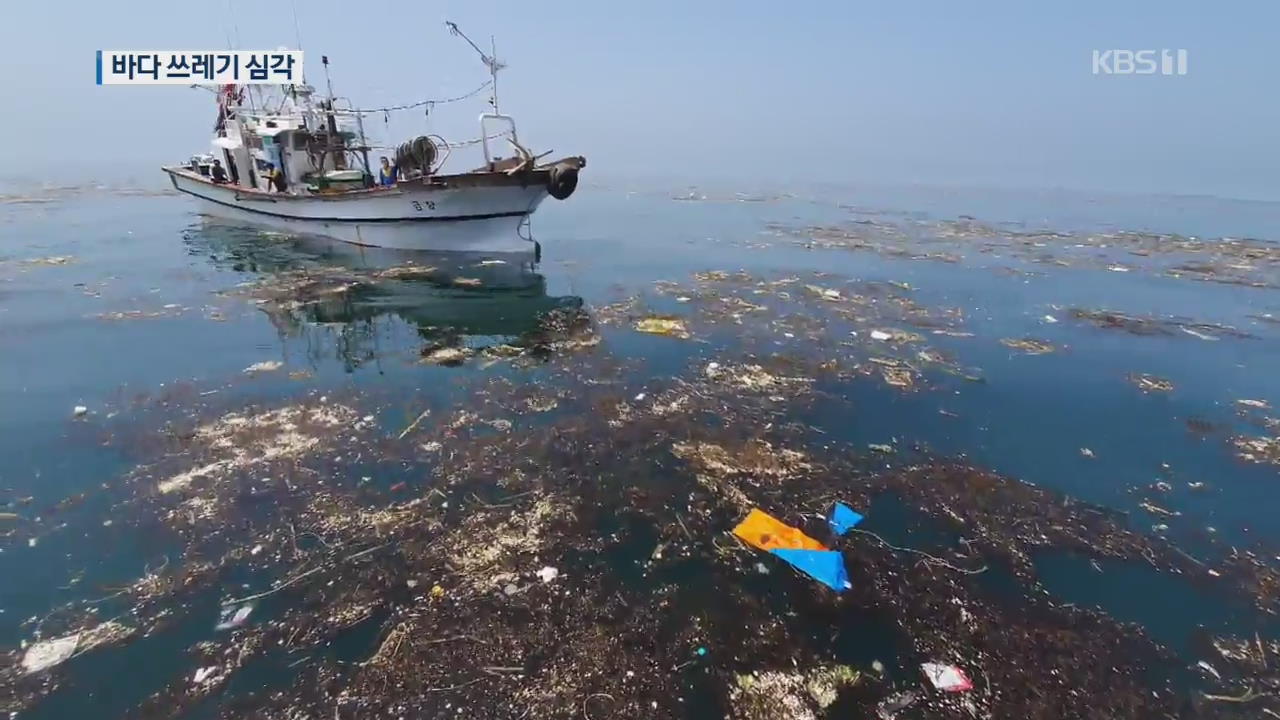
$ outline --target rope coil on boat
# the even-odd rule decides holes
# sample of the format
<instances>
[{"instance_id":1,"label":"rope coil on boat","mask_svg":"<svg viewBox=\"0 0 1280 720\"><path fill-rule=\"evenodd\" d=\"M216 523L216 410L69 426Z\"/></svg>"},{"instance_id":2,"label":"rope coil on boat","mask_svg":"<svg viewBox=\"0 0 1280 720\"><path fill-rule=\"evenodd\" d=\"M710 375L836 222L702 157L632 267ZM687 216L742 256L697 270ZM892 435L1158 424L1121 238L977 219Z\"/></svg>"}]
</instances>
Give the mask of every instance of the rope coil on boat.
<instances>
[{"instance_id":1,"label":"rope coil on boat","mask_svg":"<svg viewBox=\"0 0 1280 720\"><path fill-rule=\"evenodd\" d=\"M428 136L420 136L401 144L395 149L395 161L398 168L404 173L419 171L427 175L431 170L439 153L434 142Z\"/></svg>"},{"instance_id":2,"label":"rope coil on boat","mask_svg":"<svg viewBox=\"0 0 1280 720\"><path fill-rule=\"evenodd\" d=\"M483 137L454 142L446 141L438 136L434 135L427 136L437 138L435 142L437 147L450 148L454 148L465 147L479 144L487 140L492 140L508 135L504 132ZM395 150L400 146L380 145L369 145L370 149L391 150Z\"/></svg>"}]
</instances>

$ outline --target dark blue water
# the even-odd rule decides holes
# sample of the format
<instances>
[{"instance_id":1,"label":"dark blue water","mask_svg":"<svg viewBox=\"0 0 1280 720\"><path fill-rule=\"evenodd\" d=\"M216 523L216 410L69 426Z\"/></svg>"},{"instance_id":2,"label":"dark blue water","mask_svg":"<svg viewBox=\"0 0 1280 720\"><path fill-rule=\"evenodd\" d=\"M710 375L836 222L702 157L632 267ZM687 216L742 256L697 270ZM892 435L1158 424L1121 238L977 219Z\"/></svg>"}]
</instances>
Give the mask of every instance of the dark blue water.
<instances>
[{"instance_id":1,"label":"dark blue water","mask_svg":"<svg viewBox=\"0 0 1280 720\"><path fill-rule=\"evenodd\" d=\"M457 272L484 280L483 291L446 291L409 282L384 282L340 303L315 305L298 314L273 314L246 296L244 285L301 269L378 267L389 262L383 253L208 223L180 197L66 192L49 202L0 205L0 504L38 522L37 543L0 543L0 645L15 646L32 633L22 622L68 600L135 578L166 554L152 539L102 522L109 503L93 499L58 516L46 510L66 497L115 483L137 463L139 455L102 437L129 425L136 403L231 409L313 396L362 393L390 399L376 421L390 433L414 418L415 399L430 396L467 404L459 379L471 373L509 373L516 383L531 376L499 368L425 366L418 362L422 345L442 326L479 348L531 331L540 312L557 307L599 307L639 293L655 308L675 307L652 291L655 280L687 282L694 271L743 269L768 278L818 270L854 280L907 283L921 305L962 308L971 337L930 336L929 343L981 372L982 383L943 377L927 392L902 393L872 381L840 381L823 388L843 402L817 400L805 419L838 440L923 447L1128 513L1134 529L1165 532L1196 553L1215 554L1232 545L1280 542L1275 500L1280 468L1236 460L1227 441L1233 433L1266 434L1240 416L1235 400L1249 398L1280 405L1280 326L1256 318L1280 313L1280 291L1097 268L1062 268L972 251L959 264L899 258L863 251L805 248L769 228L837 225L871 217L883 223L930 223L969 214L996 226L1089 233L1129 229L1206 236L1280 238L1280 205L1212 199L876 188L808 188L769 202L736 202L730 189L703 202L675 201L661 188L585 187L569 203L545 205L533 223L544 253L536 267L464 265ZM1172 584L1160 591L1189 601L1153 605L1132 600L1151 579L1118 567L1099 574L1058 557L1043 566L1047 588L1067 601L1100 605L1126 620L1148 624L1159 641L1180 650L1197 626L1229 628L1246 613ZM630 384L703 366L732 334L687 342L631 332L625 325L602 333L610 352L630 359ZM1072 306L1229 324L1253 336L1205 341L1184 333L1141 337L1070 320ZM129 646L139 667L208 633L201 623ZM109 692L108 670L88 658L76 669L83 687ZM1027 336L1051 342L1059 351L1036 356L1015 352L997 340ZM1170 379L1174 392L1143 394L1125 378L1140 371ZM263 361L281 361L283 369L251 377L241 371ZM1193 417L1220 427L1207 435L1187 431ZM1147 499L1178 516L1154 516L1138 507ZM1033 268L1035 275L1000 272L1005 267ZM70 258L64 264L30 263L52 256ZM72 419L77 404L89 408L87 419Z\"/></svg>"}]
</instances>

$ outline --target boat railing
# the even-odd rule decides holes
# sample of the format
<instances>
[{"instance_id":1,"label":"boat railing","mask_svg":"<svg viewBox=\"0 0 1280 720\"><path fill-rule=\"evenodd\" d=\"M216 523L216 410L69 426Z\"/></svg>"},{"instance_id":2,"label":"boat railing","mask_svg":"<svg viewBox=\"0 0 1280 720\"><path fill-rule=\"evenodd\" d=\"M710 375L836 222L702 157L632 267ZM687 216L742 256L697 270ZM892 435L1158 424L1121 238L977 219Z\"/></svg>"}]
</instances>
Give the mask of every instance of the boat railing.
<instances>
[{"instance_id":1,"label":"boat railing","mask_svg":"<svg viewBox=\"0 0 1280 720\"><path fill-rule=\"evenodd\" d=\"M514 119L508 115L493 113L485 113L480 115L479 119L481 127L481 139L486 165L490 165L494 162L489 143L490 139L509 135L511 142L518 147L518 141ZM489 121L497 122L506 126L507 130L490 135L489 128Z\"/></svg>"}]
</instances>

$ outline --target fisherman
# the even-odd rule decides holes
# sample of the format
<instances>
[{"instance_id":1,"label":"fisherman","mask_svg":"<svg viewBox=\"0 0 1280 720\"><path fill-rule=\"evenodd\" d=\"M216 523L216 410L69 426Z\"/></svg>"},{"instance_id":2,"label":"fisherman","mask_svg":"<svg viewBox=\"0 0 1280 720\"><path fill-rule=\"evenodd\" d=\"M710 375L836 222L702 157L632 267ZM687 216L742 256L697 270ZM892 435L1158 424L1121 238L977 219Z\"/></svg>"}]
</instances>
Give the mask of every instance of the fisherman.
<instances>
[{"instance_id":1,"label":"fisherman","mask_svg":"<svg viewBox=\"0 0 1280 720\"><path fill-rule=\"evenodd\" d=\"M217 184L227 184L229 180L220 160L214 159L210 170L212 181Z\"/></svg>"},{"instance_id":2,"label":"fisherman","mask_svg":"<svg viewBox=\"0 0 1280 720\"><path fill-rule=\"evenodd\" d=\"M379 172L379 184L383 186L390 186L396 184L398 173L398 167L392 166L386 156L382 156L380 159L381 166Z\"/></svg>"},{"instance_id":3,"label":"fisherman","mask_svg":"<svg viewBox=\"0 0 1280 720\"><path fill-rule=\"evenodd\" d=\"M267 177L269 182L277 192L285 192L287 188L286 180L282 171L273 163L267 162Z\"/></svg>"}]
</instances>

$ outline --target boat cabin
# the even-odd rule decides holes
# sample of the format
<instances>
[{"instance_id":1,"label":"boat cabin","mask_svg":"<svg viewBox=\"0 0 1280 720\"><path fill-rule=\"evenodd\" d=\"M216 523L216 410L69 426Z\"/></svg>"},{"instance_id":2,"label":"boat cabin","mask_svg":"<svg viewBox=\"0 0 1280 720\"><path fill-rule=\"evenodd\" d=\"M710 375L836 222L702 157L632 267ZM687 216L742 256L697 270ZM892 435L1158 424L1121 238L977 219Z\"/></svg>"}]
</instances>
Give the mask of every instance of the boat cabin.
<instances>
[{"instance_id":1,"label":"boat cabin","mask_svg":"<svg viewBox=\"0 0 1280 720\"><path fill-rule=\"evenodd\" d=\"M367 149L361 146L356 132L340 127L334 113L329 112L323 100L319 110L311 111L309 104L298 103L296 95L310 98L310 88L300 86L279 103L279 112L261 113L227 104L220 113L217 134L213 141L215 156L221 160L231 183L256 190L301 194L337 192L373 186L372 170L368 167ZM279 170L280 179L272 179L272 167Z\"/></svg>"}]
</instances>

